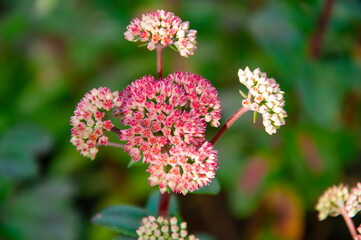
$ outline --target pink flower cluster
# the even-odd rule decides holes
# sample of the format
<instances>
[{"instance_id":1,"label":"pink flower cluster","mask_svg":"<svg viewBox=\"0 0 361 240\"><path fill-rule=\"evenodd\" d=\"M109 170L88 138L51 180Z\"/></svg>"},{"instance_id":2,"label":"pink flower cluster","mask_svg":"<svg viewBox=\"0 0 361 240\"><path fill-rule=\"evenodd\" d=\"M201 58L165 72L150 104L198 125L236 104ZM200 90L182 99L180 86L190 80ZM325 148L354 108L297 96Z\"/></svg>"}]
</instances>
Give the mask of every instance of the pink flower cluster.
<instances>
[{"instance_id":1,"label":"pink flower cluster","mask_svg":"<svg viewBox=\"0 0 361 240\"><path fill-rule=\"evenodd\" d=\"M196 30L189 30L189 21L182 22L182 20L171 12L166 12L163 10L158 10L155 12L143 14L141 20L137 18L133 19L127 27L127 31L124 33L125 37L128 41L135 41L148 42L147 47L150 50L154 50L157 45L162 46L174 45L180 53L181 56L188 57L188 55L193 55L196 48Z\"/></svg>"},{"instance_id":2,"label":"pink flower cluster","mask_svg":"<svg viewBox=\"0 0 361 240\"><path fill-rule=\"evenodd\" d=\"M77 147L77 151L80 151L83 156L94 159L98 151L97 144L106 145L108 140L108 137L104 135L103 129L110 131L114 125L112 124L110 120L104 120L105 112L120 106L122 102L117 91L112 93L109 89L102 87L98 89L94 89L87 93L83 99L78 104L74 112L74 116L71 117L70 122L72 126L71 133L71 138L70 142Z\"/></svg>"},{"instance_id":3,"label":"pink flower cluster","mask_svg":"<svg viewBox=\"0 0 361 240\"><path fill-rule=\"evenodd\" d=\"M274 134L279 127L285 124L284 118L287 117L287 113L283 108L285 104L284 98L283 96L284 92L280 90L279 85L273 78L267 78L266 73L262 73L259 68L255 69L252 73L247 66L245 70L239 69L238 75L239 77L239 81L246 86L249 90L248 96L242 102L243 106L257 112L261 113L263 118L263 123L265 127L266 132L271 135Z\"/></svg>"},{"instance_id":4,"label":"pink flower cluster","mask_svg":"<svg viewBox=\"0 0 361 240\"><path fill-rule=\"evenodd\" d=\"M125 148L134 161L139 161L143 156L143 162L148 163L151 175L149 179L151 185L159 184L162 193L168 189L185 194L209 183L217 167L216 152L210 144L205 141L204 134L207 120L214 126L218 126L221 113L218 95L214 87L205 79L197 75L188 73L175 73L162 80L156 80L151 76L146 76L134 82L123 90L120 95L123 101L120 108L121 114L121 122L130 128L121 131L120 140L127 142Z\"/></svg>"}]
</instances>

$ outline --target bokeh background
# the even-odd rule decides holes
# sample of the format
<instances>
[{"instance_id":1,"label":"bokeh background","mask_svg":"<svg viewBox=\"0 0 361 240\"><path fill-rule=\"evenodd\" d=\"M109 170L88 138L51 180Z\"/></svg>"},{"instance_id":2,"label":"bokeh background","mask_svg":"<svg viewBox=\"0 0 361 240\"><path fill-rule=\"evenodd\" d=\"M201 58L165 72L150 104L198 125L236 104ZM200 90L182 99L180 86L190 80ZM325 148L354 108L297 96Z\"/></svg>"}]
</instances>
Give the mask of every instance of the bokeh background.
<instances>
[{"instance_id":1,"label":"bokeh background","mask_svg":"<svg viewBox=\"0 0 361 240\"><path fill-rule=\"evenodd\" d=\"M328 187L342 181L352 186L361 179L361 110L361 0L319 0L299 1L245 0L241 1L191 0L146 1L116 0L1 0L0 5L0 240L106 240L115 237L114 232L90 223L90 218L102 208L116 204L133 204L143 207L150 193L156 189L149 186L144 166L126 168L130 158L122 149L102 148L94 162L82 157L70 143L70 129L69 120L77 103L89 89L105 86L113 91L122 89L136 79L148 74L156 75L155 53L124 40L123 34L131 19L151 10L163 9L175 12L183 21L190 20L190 27L197 30L198 50L186 60L168 47L165 52L164 74L180 71L190 71L208 78L219 91L223 112L223 124L241 105L237 70L248 66L253 69L258 67L279 82L285 93L286 104L285 108L289 115L284 126L274 135L270 136L265 132L260 119L253 125L251 112L239 119L215 146L219 153L220 167L216 175L223 188L218 196L194 195L178 196L182 216L188 223L190 233L205 232L220 240L245 239L318 239L351 239L341 217L331 218L319 223L314 207L320 194ZM208 140L215 133L216 129L208 129ZM355 225L361 224L361 218L355 217Z\"/></svg>"}]
</instances>

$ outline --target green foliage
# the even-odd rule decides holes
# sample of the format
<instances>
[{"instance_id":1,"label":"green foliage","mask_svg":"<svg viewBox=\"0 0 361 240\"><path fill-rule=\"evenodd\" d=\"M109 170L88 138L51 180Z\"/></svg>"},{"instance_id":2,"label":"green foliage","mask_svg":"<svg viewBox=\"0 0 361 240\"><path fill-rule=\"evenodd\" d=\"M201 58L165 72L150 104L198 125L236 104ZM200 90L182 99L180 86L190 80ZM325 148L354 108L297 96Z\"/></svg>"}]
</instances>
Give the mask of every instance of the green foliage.
<instances>
[{"instance_id":1,"label":"green foliage","mask_svg":"<svg viewBox=\"0 0 361 240\"><path fill-rule=\"evenodd\" d=\"M101 148L97 159L91 162L81 156L69 142L70 132L69 119L77 102L93 87L105 86L113 91L122 89L136 79L149 74L156 75L155 53L124 40L123 32L130 20L144 12L161 8L174 12L184 20L190 22L190 28L197 30L197 51L187 59L180 57L178 52L166 49L164 53L164 75L177 71L191 71L207 78L217 87L222 104L223 124L241 105L242 97L237 91L240 87L236 70L249 66L252 70L258 67L270 77L274 77L285 93L286 103L285 108L289 116L275 135L267 136L260 120L252 125L252 115L248 113L235 123L215 146L220 164L216 174L222 189L222 198L215 197L218 205L226 205L239 238L252 240L256 237L243 236L239 226L252 228L255 236L271 239L311 239L316 230L325 239L342 239L345 234L337 234L335 228L320 231L316 224L305 223L311 218L313 223L314 206L318 197L326 188L343 180L351 185L360 178L360 137L361 125L360 44L358 40L361 26L361 4L358 0L335 1L330 20L325 32L318 59L310 59L310 40L317 28L318 17L322 10L323 1L189 1L139 1L93 0L89 1L53 0L8 0L1 4L0 41L1 48L0 65L0 239L29 240L37 230L38 239L90 240L111 239L114 235L88 223L91 213L106 206L122 203L141 205L145 202L151 189L147 181L146 166L127 168L130 157L121 149ZM294 204L288 211L301 211L297 225L302 234L287 236L274 229L283 229L281 223L273 228L268 225L275 224L278 213L267 211L271 197L278 190L288 191L287 199ZM201 222L193 227L210 226L208 232L216 232L217 218L208 218L216 223L207 225ZM184 215L199 222L198 211ZM262 212L255 217L266 221L249 221L251 215ZM218 130L210 128L207 132L209 139ZM46 194L40 194L41 190L59 197L59 201ZM31 210L47 205L37 214ZM62 184L54 184L55 179L64 179ZM148 208L155 213L157 203ZM73 183L77 185L76 194L72 187ZM61 219L59 225L51 224ZM236 219L243 219L240 225ZM43 224L40 230L38 220ZM49 186L55 191L50 193Z\"/></svg>"},{"instance_id":2,"label":"green foliage","mask_svg":"<svg viewBox=\"0 0 361 240\"><path fill-rule=\"evenodd\" d=\"M0 221L5 223L0 231L0 237L4 232L8 232L8 238L16 240L26 239L31 240L45 240L52 239L57 240L76 239L79 220L77 215L71 207L70 201L74 193L74 189L69 182L62 180L48 180L24 190L16 194L11 201L7 202L4 206Z\"/></svg>"},{"instance_id":3,"label":"green foliage","mask_svg":"<svg viewBox=\"0 0 361 240\"><path fill-rule=\"evenodd\" d=\"M0 174L1 178L10 178L16 180L22 180L27 178L36 176L38 171L38 167L35 161L36 155L47 152L52 145L53 140L51 135L40 128L29 124L18 124L6 130L2 135L0 141Z\"/></svg>"},{"instance_id":4,"label":"green foliage","mask_svg":"<svg viewBox=\"0 0 361 240\"><path fill-rule=\"evenodd\" d=\"M141 226L141 221L143 217L146 217L150 214L146 211L138 207L122 205L118 205L107 208L103 210L97 214L92 218L92 222L101 226L106 227L113 230L126 236L132 236L137 237L136 230Z\"/></svg>"}]
</instances>

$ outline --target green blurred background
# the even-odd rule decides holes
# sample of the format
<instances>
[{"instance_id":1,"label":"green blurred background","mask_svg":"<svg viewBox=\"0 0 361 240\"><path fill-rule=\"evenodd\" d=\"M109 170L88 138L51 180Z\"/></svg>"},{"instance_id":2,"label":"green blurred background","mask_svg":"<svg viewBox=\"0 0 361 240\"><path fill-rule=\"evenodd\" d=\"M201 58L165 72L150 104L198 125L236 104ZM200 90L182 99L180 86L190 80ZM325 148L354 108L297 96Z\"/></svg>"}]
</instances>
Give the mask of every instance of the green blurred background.
<instances>
[{"instance_id":1,"label":"green blurred background","mask_svg":"<svg viewBox=\"0 0 361 240\"><path fill-rule=\"evenodd\" d=\"M125 40L123 34L130 21L144 12L160 9L172 11L184 21L190 21L190 28L197 30L198 51L187 59L168 48L165 52L164 74L180 71L190 71L208 78L219 91L223 112L222 124L241 106L237 70L248 66L252 69L259 67L271 77L275 78L285 93L287 117L286 124L275 135L269 136L263 129L261 118L253 125L251 112L239 119L215 146L219 153L220 167L216 174L223 188L218 196L192 195L178 196L182 215L192 233L206 232L221 240L244 239L352 239L340 217L318 222L314 206L319 195L328 187L341 181L352 185L361 180L361 110L361 0L340 0L334 2L319 54L311 55L311 42L318 28L317 23L325 1L249 0L146 1L118 0L1 0L0 8L0 240L108 240L115 236L112 231L90 224L90 218L101 209L114 204L134 204L143 207L149 194L158 188L150 188L144 166L127 168L129 157L122 149L102 148L95 161L83 158L70 143L70 118L78 101L92 88L102 86L119 91L136 79L148 74L156 75L155 54ZM208 140L215 133L216 129L208 129ZM361 218L355 218L355 225L361 224Z\"/></svg>"}]
</instances>

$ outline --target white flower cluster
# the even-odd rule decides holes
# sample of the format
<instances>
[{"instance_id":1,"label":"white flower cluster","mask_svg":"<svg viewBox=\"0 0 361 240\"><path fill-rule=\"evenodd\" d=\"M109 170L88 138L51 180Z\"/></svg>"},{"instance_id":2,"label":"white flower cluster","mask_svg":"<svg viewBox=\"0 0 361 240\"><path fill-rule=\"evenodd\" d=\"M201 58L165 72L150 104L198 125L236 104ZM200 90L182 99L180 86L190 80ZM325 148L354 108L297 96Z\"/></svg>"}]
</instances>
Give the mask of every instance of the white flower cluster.
<instances>
[{"instance_id":1,"label":"white flower cluster","mask_svg":"<svg viewBox=\"0 0 361 240\"><path fill-rule=\"evenodd\" d=\"M163 46L174 45L180 53L181 56L188 57L188 55L193 55L196 48L196 30L189 30L189 21L182 22L182 20L171 12L166 12L163 10L158 10L155 12L143 14L141 20L137 18L133 19L127 27L127 31L124 33L125 37L128 41L135 41L148 42L147 47L150 50L154 50L157 45Z\"/></svg>"},{"instance_id":2,"label":"white flower cluster","mask_svg":"<svg viewBox=\"0 0 361 240\"><path fill-rule=\"evenodd\" d=\"M147 218L143 218L142 221L143 225L139 227L139 228L136 232L139 236L138 240L168 240L172 239L177 240L200 240L193 235L188 236L187 227L187 222L182 222L179 227L178 222L176 217L169 219L164 218L161 216L156 219L154 216L148 216Z\"/></svg>"},{"instance_id":3,"label":"white flower cluster","mask_svg":"<svg viewBox=\"0 0 361 240\"><path fill-rule=\"evenodd\" d=\"M287 117L287 113L283 108L285 104L284 98L283 96L284 92L280 90L279 85L273 78L267 78L266 73L262 73L259 68L255 69L252 73L248 67L246 67L245 70L239 69L238 74L240 82L246 86L249 90L248 96L242 101L242 105L245 107L262 114L263 119L263 123L265 127L266 132L271 135L276 132L279 127L285 124L284 118Z\"/></svg>"},{"instance_id":4,"label":"white flower cluster","mask_svg":"<svg viewBox=\"0 0 361 240\"><path fill-rule=\"evenodd\" d=\"M348 188L342 184L338 185L340 186L335 186L335 185L330 188L327 189L319 199L317 204L315 208L319 213L318 217L320 221L324 220L328 216L338 216L341 212L342 208L343 210L345 206L345 201L348 199L349 195Z\"/></svg>"}]
</instances>

